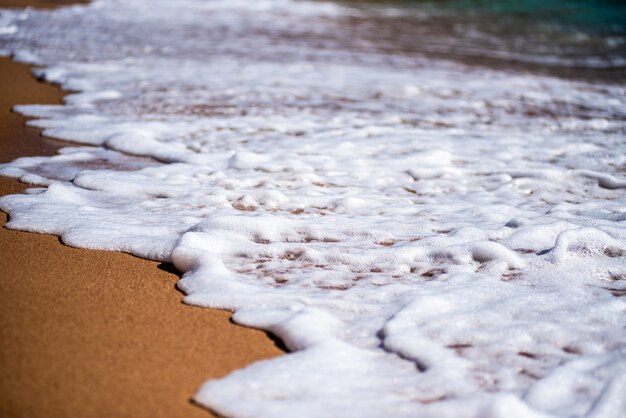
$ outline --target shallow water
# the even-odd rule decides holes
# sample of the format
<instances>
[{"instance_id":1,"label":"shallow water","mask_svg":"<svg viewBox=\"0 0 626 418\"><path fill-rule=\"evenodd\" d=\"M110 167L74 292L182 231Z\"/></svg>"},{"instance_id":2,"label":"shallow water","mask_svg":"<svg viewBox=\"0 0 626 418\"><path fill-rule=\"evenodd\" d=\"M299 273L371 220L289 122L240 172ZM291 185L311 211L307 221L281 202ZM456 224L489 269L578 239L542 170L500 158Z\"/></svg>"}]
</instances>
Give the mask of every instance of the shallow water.
<instances>
[{"instance_id":1,"label":"shallow water","mask_svg":"<svg viewBox=\"0 0 626 418\"><path fill-rule=\"evenodd\" d=\"M206 382L195 397L199 403L228 416L452 416L456 417L619 416L626 411L622 395L626 388L626 332L624 326L626 282L626 105L620 28L605 32L576 23L577 38L567 38L574 25L533 19L547 28L540 44L531 26L504 24L521 18L518 13L501 14L504 20L482 25L486 11L442 6L309 2L284 0L211 2L194 0L176 2L103 0L52 12L4 11L0 17L0 51L42 66L37 75L75 91L64 106L19 106L49 135L92 146L66 148L56 157L23 158L0 167L0 173L44 186L27 194L0 198L0 207L11 214L11 228L57 234L69 245L129 252L143 257L172 262L185 274L179 284L187 303L233 310L235 322L273 332L294 353L247 367L223 379Z\"/></svg>"},{"instance_id":2,"label":"shallow water","mask_svg":"<svg viewBox=\"0 0 626 418\"><path fill-rule=\"evenodd\" d=\"M457 60L467 64L503 69L512 69L564 77L623 82L626 74L626 6L620 2L606 1L564 0L540 1L535 0L517 1L501 0L497 1L463 0L414 1L394 1L346 2L351 5L367 5L366 10L378 9L376 14L365 13L365 19L351 18L349 24L358 27L359 41L365 36L381 49L390 50L395 54L401 53L422 54L430 57Z\"/></svg>"}]
</instances>

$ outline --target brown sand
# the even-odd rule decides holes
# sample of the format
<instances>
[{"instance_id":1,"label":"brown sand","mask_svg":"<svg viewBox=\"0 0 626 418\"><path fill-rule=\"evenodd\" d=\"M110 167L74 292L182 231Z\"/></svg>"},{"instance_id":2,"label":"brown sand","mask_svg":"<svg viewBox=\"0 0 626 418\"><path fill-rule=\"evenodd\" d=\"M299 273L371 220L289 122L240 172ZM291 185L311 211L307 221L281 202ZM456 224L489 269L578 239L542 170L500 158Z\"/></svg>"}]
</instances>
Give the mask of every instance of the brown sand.
<instances>
[{"instance_id":1,"label":"brown sand","mask_svg":"<svg viewBox=\"0 0 626 418\"><path fill-rule=\"evenodd\" d=\"M126 254L75 249L62 245L57 237L13 231L2 228L0 232L0 417L209 417L210 413L190 403L190 397L205 379L223 376L254 361L282 354L266 334L229 323L229 313L186 306L181 303L182 296L174 287L178 278L171 266L143 260ZM30 75L28 66L14 63L3 57L0 61L0 162L26 155L51 155L63 142L42 138L38 129L24 127L25 118L9 112L11 105L31 103L60 103L62 94L58 88L36 82ZM27 186L0 176L0 194L18 193ZM41 5L42 1L0 1L0 6ZM2 226L7 217L0 212Z\"/></svg>"},{"instance_id":2,"label":"brown sand","mask_svg":"<svg viewBox=\"0 0 626 418\"><path fill-rule=\"evenodd\" d=\"M0 7L7 8L22 8L31 7L45 9L49 9L64 5L86 3L90 0L0 0Z\"/></svg>"}]
</instances>

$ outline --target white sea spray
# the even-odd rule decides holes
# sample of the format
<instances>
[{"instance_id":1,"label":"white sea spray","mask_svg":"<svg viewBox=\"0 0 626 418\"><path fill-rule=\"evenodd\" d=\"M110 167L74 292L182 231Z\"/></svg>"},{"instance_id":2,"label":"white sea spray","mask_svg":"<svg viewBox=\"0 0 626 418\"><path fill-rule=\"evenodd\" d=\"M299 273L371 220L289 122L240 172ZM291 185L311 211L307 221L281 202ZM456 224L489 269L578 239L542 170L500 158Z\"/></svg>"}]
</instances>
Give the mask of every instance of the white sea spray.
<instances>
[{"instance_id":1,"label":"white sea spray","mask_svg":"<svg viewBox=\"0 0 626 418\"><path fill-rule=\"evenodd\" d=\"M202 385L195 401L227 416L466 417L620 416L625 413L626 293L626 106L624 87L482 68L380 49L374 40L346 39L346 22L366 12L329 3L283 1L175 2L102 0L49 12L2 11L0 17L0 50L42 66L37 75L73 91L63 106L39 105L17 107L48 135L91 145L65 148L57 156L22 158L0 167L0 173L47 187L0 199L0 207L11 214L9 228L57 234L70 246L131 252L142 257L171 262L185 274L178 284L189 304L233 310L236 323L267 330L280 338L291 352L280 358L263 361Z\"/></svg>"}]
</instances>

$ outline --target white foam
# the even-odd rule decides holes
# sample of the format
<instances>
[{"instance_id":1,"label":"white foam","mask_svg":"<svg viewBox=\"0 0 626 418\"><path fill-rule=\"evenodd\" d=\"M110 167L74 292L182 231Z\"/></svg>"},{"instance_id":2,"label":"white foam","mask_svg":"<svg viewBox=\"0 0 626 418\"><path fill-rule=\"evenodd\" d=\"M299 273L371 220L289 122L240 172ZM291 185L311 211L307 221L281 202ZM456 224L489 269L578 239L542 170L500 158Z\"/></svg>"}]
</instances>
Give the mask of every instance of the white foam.
<instances>
[{"instance_id":1,"label":"white foam","mask_svg":"<svg viewBox=\"0 0 626 418\"><path fill-rule=\"evenodd\" d=\"M462 66L400 51L385 51L355 28L352 38L368 39L361 44L345 41L346 18L367 18L367 12L326 3L277 0L258 2L153 2L100 0L88 5L30 14L26 20L4 11L0 26L16 24L19 29L0 38L0 49L44 64L38 75L74 91L63 106L17 106L48 134L90 146L66 148L58 156L22 158L0 167L0 173L47 187L0 199L0 208L10 213L9 228L58 234L68 245L129 252L147 258L172 262L185 274L179 284L187 303L233 310L235 322L275 333L293 353L253 365L202 386L195 400L227 416L388 416L461 417L618 416L623 412L621 366L625 362L626 192L624 185L626 110L622 87Z\"/></svg>"}]
</instances>

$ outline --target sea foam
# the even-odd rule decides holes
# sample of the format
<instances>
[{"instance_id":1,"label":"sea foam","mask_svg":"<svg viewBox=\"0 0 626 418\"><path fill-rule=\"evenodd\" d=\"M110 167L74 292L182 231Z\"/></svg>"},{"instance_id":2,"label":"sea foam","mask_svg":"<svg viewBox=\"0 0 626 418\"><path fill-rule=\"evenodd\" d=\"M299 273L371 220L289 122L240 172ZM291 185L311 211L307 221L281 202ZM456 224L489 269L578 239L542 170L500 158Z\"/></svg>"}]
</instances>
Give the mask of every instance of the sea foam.
<instances>
[{"instance_id":1,"label":"sea foam","mask_svg":"<svg viewBox=\"0 0 626 418\"><path fill-rule=\"evenodd\" d=\"M623 85L569 80L436 59L426 50L393 49L393 38L375 36L381 16L403 16L403 9L353 8L330 3L280 0L256 1L100 1L51 11L1 11L0 50L41 66L36 75L72 91L64 105L17 106L46 134L86 145L64 148L56 156L23 158L0 166L0 173L45 187L0 199L0 208L10 214L9 228L55 234L71 246L119 251L173 263L184 274L178 285L189 304L232 310L235 322L271 332L291 351L283 357L255 363L226 377L206 382L194 397L198 403L227 416L481 417L614 416L625 415L626 371L626 199L625 156L626 104Z\"/></svg>"}]
</instances>

